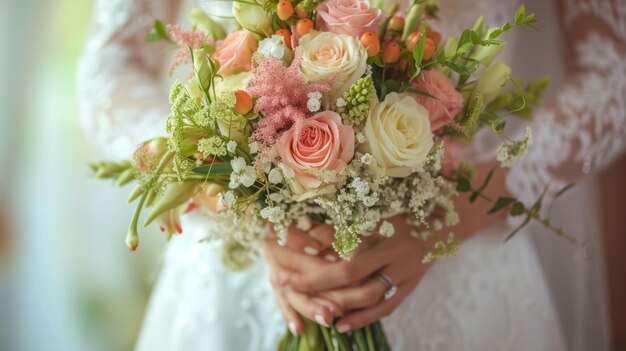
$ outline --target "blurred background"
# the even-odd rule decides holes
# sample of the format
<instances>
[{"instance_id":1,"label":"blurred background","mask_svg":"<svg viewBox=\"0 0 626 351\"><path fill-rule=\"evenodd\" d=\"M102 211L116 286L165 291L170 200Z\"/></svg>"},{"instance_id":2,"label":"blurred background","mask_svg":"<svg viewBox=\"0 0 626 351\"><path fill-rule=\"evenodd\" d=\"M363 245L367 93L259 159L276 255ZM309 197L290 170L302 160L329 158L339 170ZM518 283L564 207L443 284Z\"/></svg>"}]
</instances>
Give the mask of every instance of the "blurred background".
<instances>
[{"instance_id":1,"label":"blurred background","mask_svg":"<svg viewBox=\"0 0 626 351\"><path fill-rule=\"evenodd\" d=\"M123 240L132 210L130 206L102 206L102 204L125 204L127 190L91 178L86 164L101 157L85 138L78 120L74 75L76 62L82 50L91 15L91 0L2 0L0 15L0 70L1 74L0 115L0 350L131 350L134 343L153 281L158 268L158 259L165 242L156 231L147 231L144 235L153 237L142 241L142 250L134 254L129 254ZM615 350L626 350L626 282L624 278L626 241L623 211L626 206L626 184L621 179L611 179L611 174L626 174L626 160L622 159L606 174L600 184L611 184L601 190L622 201L621 206L603 209L615 220L607 223L605 243L609 279Z\"/></svg>"}]
</instances>

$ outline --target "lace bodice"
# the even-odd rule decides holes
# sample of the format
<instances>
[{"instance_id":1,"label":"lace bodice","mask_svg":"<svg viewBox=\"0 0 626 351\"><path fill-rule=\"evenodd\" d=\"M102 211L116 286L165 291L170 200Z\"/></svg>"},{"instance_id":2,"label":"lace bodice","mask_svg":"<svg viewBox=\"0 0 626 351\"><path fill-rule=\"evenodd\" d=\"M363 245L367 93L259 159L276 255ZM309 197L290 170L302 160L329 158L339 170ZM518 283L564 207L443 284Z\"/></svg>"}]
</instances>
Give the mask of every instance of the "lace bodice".
<instances>
[{"instance_id":1,"label":"lace bodice","mask_svg":"<svg viewBox=\"0 0 626 351\"><path fill-rule=\"evenodd\" d=\"M619 0L525 0L529 11L535 11L542 23L559 22L561 32L531 35L533 39L508 37L510 49L523 40L532 51L523 52L523 59L516 60L511 49L507 53L525 72L533 53L563 46L565 59L554 59L567 67L567 79L554 85L555 98L537 113L534 124L534 145L523 159L513 167L507 181L510 191L524 199L533 200L548 182L562 184L577 179L580 175L605 166L624 150L626 133L626 43L626 2ZM530 335L540 345L550 345L552 350L562 349L559 332L542 276L531 247L524 237L501 251L496 250L490 238L482 236L463 245L459 257L436 265L409 300L385 323L396 345L406 345L417 338L423 350L485 349L513 350L516 342ZM167 80L162 78L168 54L163 46L142 42L155 17L172 23L177 15L178 1L133 0L96 0L93 29L78 68L79 99L82 118L88 137L110 157L128 157L138 142L163 133L169 107L167 103ZM211 330L232 325L235 331L248 330L252 345L269 345L282 331L262 265L249 274L237 275L225 274L207 248L196 249L197 241L190 235L179 238L168 249L162 277L157 287L140 346L146 349L164 348L159 339L175 333L169 340L199 340ZM520 0L439 0L442 20L438 29L444 33L456 33L468 26L480 15L486 15L486 23L499 23L511 18ZM196 343L195 348L221 350L212 339L208 344ZM527 310L536 311L526 316L538 318L529 322L515 318ZM488 338L482 337L487 329L485 321L496 322ZM572 321L577 326L572 333L584 332L585 324ZM179 348L190 349L189 345L178 343ZM219 320L228 315L234 320ZM208 228L200 225L199 233Z\"/></svg>"}]
</instances>

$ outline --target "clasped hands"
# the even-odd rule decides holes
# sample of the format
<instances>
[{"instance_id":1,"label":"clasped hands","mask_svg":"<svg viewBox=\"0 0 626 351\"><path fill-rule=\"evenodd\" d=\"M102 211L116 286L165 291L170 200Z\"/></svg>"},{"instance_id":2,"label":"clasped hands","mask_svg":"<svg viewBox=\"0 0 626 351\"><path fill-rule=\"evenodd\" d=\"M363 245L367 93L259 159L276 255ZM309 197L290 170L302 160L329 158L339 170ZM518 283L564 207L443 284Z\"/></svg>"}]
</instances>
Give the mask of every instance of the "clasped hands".
<instances>
[{"instance_id":1,"label":"clasped hands","mask_svg":"<svg viewBox=\"0 0 626 351\"><path fill-rule=\"evenodd\" d=\"M362 242L356 254L348 261L338 259L331 246L334 239L334 227L324 224L317 224L306 233L294 227L289 228L286 246L280 246L274 236L270 235L264 245L264 255L270 269L270 280L275 291L278 305L289 328L293 334L300 335L304 328L300 315L327 327L337 318L337 330L342 333L362 328L392 313L415 288L422 277L428 266L422 263L421 241L410 235L411 227L405 216L399 215L388 220L395 225L395 234L390 238L384 238L375 233L368 237L362 237ZM377 275L385 275L397 288L397 294L386 300L385 295L389 288Z\"/></svg>"}]
</instances>

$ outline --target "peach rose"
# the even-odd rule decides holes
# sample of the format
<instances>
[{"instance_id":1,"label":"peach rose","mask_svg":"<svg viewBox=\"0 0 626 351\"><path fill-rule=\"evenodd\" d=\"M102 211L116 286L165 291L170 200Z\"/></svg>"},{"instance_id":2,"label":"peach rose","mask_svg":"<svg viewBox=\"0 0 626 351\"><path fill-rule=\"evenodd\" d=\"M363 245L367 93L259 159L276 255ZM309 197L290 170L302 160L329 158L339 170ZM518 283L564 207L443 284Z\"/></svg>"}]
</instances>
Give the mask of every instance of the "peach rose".
<instances>
[{"instance_id":1,"label":"peach rose","mask_svg":"<svg viewBox=\"0 0 626 351\"><path fill-rule=\"evenodd\" d=\"M309 171L313 170L322 171L339 171L354 157L355 141L354 131L351 126L342 124L341 118L337 113L330 111L324 111L304 120L299 128L295 126L283 133L278 144L278 152L285 166L294 171L296 181L307 190L321 188L323 182Z\"/></svg>"},{"instance_id":2,"label":"peach rose","mask_svg":"<svg viewBox=\"0 0 626 351\"><path fill-rule=\"evenodd\" d=\"M242 71L250 71L252 64L252 56L258 47L258 43L250 33L244 30L240 30L229 34L224 40L216 42L216 52L211 56L221 64L218 73L225 76L241 72Z\"/></svg>"},{"instance_id":3,"label":"peach rose","mask_svg":"<svg viewBox=\"0 0 626 351\"><path fill-rule=\"evenodd\" d=\"M371 7L370 3L366 0L329 0L323 2L316 8L318 25L322 31L327 31L359 37L362 33L368 31L377 32L379 23L382 19L382 10Z\"/></svg>"},{"instance_id":4,"label":"peach rose","mask_svg":"<svg viewBox=\"0 0 626 351\"><path fill-rule=\"evenodd\" d=\"M457 91L450 81L444 74L437 70L426 70L421 72L418 78L413 82L412 87L425 92L436 98L415 94L413 96L416 101L428 110L432 131L436 131L446 126L454 123L454 117L460 112L464 105L463 96Z\"/></svg>"}]
</instances>

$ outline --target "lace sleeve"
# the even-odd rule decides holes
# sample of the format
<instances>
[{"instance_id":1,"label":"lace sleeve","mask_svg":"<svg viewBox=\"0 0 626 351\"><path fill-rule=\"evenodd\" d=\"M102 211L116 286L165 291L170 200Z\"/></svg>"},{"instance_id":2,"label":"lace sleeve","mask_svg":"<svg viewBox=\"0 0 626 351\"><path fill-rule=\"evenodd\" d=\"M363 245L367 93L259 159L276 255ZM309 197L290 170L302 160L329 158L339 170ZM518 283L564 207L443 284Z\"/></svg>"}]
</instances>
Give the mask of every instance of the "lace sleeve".
<instances>
[{"instance_id":1,"label":"lace sleeve","mask_svg":"<svg viewBox=\"0 0 626 351\"><path fill-rule=\"evenodd\" d=\"M167 57L164 45L155 43L149 44L144 42L144 37L148 33L155 18L173 22L180 1L132 0L96 0L94 6L93 23L85 51L78 64L77 72L80 114L88 138L101 149L109 157L121 158L128 157L139 142L164 133L164 121L168 113L167 92L162 80L163 62Z\"/></svg>"},{"instance_id":2,"label":"lace sleeve","mask_svg":"<svg viewBox=\"0 0 626 351\"><path fill-rule=\"evenodd\" d=\"M562 35L566 56L565 62L570 77L551 104L537 113L533 127L533 144L527 155L513 167L507 179L507 187L515 195L529 204L539 196L546 184L550 184L552 190L556 190L592 171L608 166L626 148L626 39L626 3L622 0L560 0L558 9L561 16Z\"/></svg>"}]
</instances>

